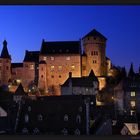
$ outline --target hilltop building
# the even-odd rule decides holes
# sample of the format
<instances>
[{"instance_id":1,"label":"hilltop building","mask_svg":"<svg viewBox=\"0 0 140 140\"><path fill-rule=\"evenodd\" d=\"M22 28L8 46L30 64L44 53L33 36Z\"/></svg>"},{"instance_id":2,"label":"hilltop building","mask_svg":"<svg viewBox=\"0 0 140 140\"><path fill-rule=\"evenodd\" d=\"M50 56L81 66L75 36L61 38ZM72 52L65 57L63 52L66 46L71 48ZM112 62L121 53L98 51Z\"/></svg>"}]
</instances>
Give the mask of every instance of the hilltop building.
<instances>
[{"instance_id":1,"label":"hilltop building","mask_svg":"<svg viewBox=\"0 0 140 140\"><path fill-rule=\"evenodd\" d=\"M68 41L48 42L43 39L40 51L28 51L26 50L24 59L22 63L11 63L11 57L9 54L7 47L7 42L5 39L3 43L3 48L0 59L0 85L6 85L11 84L15 85L21 83L26 91L29 91L29 86L34 83L38 88L42 90L46 93L52 93L55 95L61 95L60 85L63 85L69 76L69 72L71 72L73 78L79 77L85 77L89 76L90 71L93 70L98 79L99 83L99 88L100 90L106 86L106 76L113 76L114 72L114 68L112 67L111 60L106 57L106 44L107 38L94 29L86 35L79 41ZM12 91L12 85L11 88Z\"/></svg>"}]
</instances>

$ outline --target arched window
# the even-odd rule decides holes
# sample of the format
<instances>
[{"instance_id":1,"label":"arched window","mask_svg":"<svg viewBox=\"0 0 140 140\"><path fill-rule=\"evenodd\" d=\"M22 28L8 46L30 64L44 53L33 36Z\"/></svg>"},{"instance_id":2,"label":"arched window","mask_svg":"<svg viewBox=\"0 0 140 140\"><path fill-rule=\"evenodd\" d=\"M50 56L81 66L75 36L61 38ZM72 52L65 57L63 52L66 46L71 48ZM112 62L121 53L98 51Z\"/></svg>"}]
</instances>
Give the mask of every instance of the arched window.
<instances>
[{"instance_id":1,"label":"arched window","mask_svg":"<svg viewBox=\"0 0 140 140\"><path fill-rule=\"evenodd\" d=\"M64 121L68 121L68 115L66 113L64 116Z\"/></svg>"},{"instance_id":2,"label":"arched window","mask_svg":"<svg viewBox=\"0 0 140 140\"><path fill-rule=\"evenodd\" d=\"M38 121L42 121L43 119L43 117L40 113L38 116Z\"/></svg>"},{"instance_id":3,"label":"arched window","mask_svg":"<svg viewBox=\"0 0 140 140\"><path fill-rule=\"evenodd\" d=\"M34 128L33 131L34 134L38 134L40 132L38 128Z\"/></svg>"},{"instance_id":4,"label":"arched window","mask_svg":"<svg viewBox=\"0 0 140 140\"><path fill-rule=\"evenodd\" d=\"M79 112L83 112L81 111L83 110L81 106L79 108Z\"/></svg>"},{"instance_id":5,"label":"arched window","mask_svg":"<svg viewBox=\"0 0 140 140\"><path fill-rule=\"evenodd\" d=\"M81 117L82 116L78 115L76 117L76 123L80 124L81 122Z\"/></svg>"},{"instance_id":6,"label":"arched window","mask_svg":"<svg viewBox=\"0 0 140 140\"><path fill-rule=\"evenodd\" d=\"M80 131L81 130L77 129L74 131L75 135L80 135Z\"/></svg>"},{"instance_id":7,"label":"arched window","mask_svg":"<svg viewBox=\"0 0 140 140\"><path fill-rule=\"evenodd\" d=\"M28 123L29 121L29 117L27 113L25 116L25 123Z\"/></svg>"},{"instance_id":8,"label":"arched window","mask_svg":"<svg viewBox=\"0 0 140 140\"><path fill-rule=\"evenodd\" d=\"M22 131L23 134L27 134L28 133L28 129L27 128L23 128Z\"/></svg>"},{"instance_id":9,"label":"arched window","mask_svg":"<svg viewBox=\"0 0 140 140\"><path fill-rule=\"evenodd\" d=\"M65 127L62 131L63 135L68 135L68 131Z\"/></svg>"},{"instance_id":10,"label":"arched window","mask_svg":"<svg viewBox=\"0 0 140 140\"><path fill-rule=\"evenodd\" d=\"M31 106L28 106L28 110L30 113L31 109Z\"/></svg>"}]
</instances>

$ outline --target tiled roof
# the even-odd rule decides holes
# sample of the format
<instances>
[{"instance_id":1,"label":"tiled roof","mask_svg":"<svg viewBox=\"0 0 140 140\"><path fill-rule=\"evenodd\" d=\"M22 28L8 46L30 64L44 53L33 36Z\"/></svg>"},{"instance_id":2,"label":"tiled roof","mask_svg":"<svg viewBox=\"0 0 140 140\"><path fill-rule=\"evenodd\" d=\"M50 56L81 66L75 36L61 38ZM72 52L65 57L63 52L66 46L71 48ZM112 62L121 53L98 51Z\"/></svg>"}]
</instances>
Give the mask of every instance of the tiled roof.
<instances>
[{"instance_id":1,"label":"tiled roof","mask_svg":"<svg viewBox=\"0 0 140 140\"><path fill-rule=\"evenodd\" d=\"M24 58L24 62L38 62L39 60L39 51L27 51L26 49L25 57Z\"/></svg>"},{"instance_id":2,"label":"tiled roof","mask_svg":"<svg viewBox=\"0 0 140 140\"><path fill-rule=\"evenodd\" d=\"M23 67L23 63L12 63L11 66L12 68Z\"/></svg>"},{"instance_id":3,"label":"tiled roof","mask_svg":"<svg viewBox=\"0 0 140 140\"><path fill-rule=\"evenodd\" d=\"M108 39L96 30L94 29L91 31L82 38L84 38L92 36L97 37L99 37L105 40L106 40Z\"/></svg>"},{"instance_id":4,"label":"tiled roof","mask_svg":"<svg viewBox=\"0 0 140 140\"><path fill-rule=\"evenodd\" d=\"M5 39L3 43L3 48L1 54L1 58L7 58L11 59L11 55L10 57L7 47L7 41Z\"/></svg>"},{"instance_id":5,"label":"tiled roof","mask_svg":"<svg viewBox=\"0 0 140 140\"><path fill-rule=\"evenodd\" d=\"M92 69L89 75L90 76L84 77L73 77L71 78L72 82L72 86L75 87L93 87L94 85L93 86L93 81L97 81L98 83L98 80L96 76L95 77L94 73ZM69 77L62 86L66 87L70 85L69 84L70 77Z\"/></svg>"},{"instance_id":6,"label":"tiled roof","mask_svg":"<svg viewBox=\"0 0 140 140\"><path fill-rule=\"evenodd\" d=\"M50 42L46 42L43 40L40 52L42 54L81 54L81 49L80 42L78 41L66 41Z\"/></svg>"}]
</instances>

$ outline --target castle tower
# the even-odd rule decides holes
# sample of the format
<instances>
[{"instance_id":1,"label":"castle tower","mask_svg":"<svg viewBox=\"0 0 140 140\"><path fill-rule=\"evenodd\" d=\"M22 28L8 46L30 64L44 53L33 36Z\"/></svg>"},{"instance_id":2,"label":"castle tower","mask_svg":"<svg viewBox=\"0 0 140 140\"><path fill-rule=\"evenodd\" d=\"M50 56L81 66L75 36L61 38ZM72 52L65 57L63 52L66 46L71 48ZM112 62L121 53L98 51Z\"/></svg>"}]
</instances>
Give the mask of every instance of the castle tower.
<instances>
[{"instance_id":1,"label":"castle tower","mask_svg":"<svg viewBox=\"0 0 140 140\"><path fill-rule=\"evenodd\" d=\"M7 47L7 42L8 41L4 40L3 45L3 47L0 58L0 83L1 87L3 85L8 85L8 83L11 78L11 56L9 54Z\"/></svg>"},{"instance_id":2,"label":"castle tower","mask_svg":"<svg viewBox=\"0 0 140 140\"><path fill-rule=\"evenodd\" d=\"M47 81L46 76L47 78L46 74L47 70L47 66L45 65L47 65L45 61L40 61L39 66L39 77L38 84L38 88L43 90L47 90Z\"/></svg>"},{"instance_id":3,"label":"castle tower","mask_svg":"<svg viewBox=\"0 0 140 140\"><path fill-rule=\"evenodd\" d=\"M106 48L106 40L107 40L104 36L94 29L82 38L84 51L87 56L86 71L88 76L90 74L88 73L92 70L93 70L96 76L106 76L107 74L106 56L106 52L105 54Z\"/></svg>"}]
</instances>

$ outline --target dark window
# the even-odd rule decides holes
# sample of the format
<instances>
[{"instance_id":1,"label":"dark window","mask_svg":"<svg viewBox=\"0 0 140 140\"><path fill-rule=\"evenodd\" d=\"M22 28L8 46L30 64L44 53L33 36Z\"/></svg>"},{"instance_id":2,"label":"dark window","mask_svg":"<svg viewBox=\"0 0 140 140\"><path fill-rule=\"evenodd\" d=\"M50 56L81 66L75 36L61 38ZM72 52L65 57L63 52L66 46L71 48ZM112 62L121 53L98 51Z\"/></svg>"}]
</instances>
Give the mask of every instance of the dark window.
<instances>
[{"instance_id":1,"label":"dark window","mask_svg":"<svg viewBox=\"0 0 140 140\"><path fill-rule=\"evenodd\" d=\"M91 51L91 55L93 55L93 51Z\"/></svg>"},{"instance_id":2,"label":"dark window","mask_svg":"<svg viewBox=\"0 0 140 140\"><path fill-rule=\"evenodd\" d=\"M9 68L10 67L6 66L6 70L9 70Z\"/></svg>"},{"instance_id":3,"label":"dark window","mask_svg":"<svg viewBox=\"0 0 140 140\"><path fill-rule=\"evenodd\" d=\"M42 70L43 72L43 68L42 66Z\"/></svg>"},{"instance_id":4,"label":"dark window","mask_svg":"<svg viewBox=\"0 0 140 140\"><path fill-rule=\"evenodd\" d=\"M54 75L51 75L51 78L54 78Z\"/></svg>"},{"instance_id":5,"label":"dark window","mask_svg":"<svg viewBox=\"0 0 140 140\"><path fill-rule=\"evenodd\" d=\"M1 71L1 67L0 65L0 69Z\"/></svg>"},{"instance_id":6,"label":"dark window","mask_svg":"<svg viewBox=\"0 0 140 140\"><path fill-rule=\"evenodd\" d=\"M96 40L96 37L94 37L94 40Z\"/></svg>"},{"instance_id":7,"label":"dark window","mask_svg":"<svg viewBox=\"0 0 140 140\"><path fill-rule=\"evenodd\" d=\"M10 62L8 61L10 60L6 60L6 63Z\"/></svg>"},{"instance_id":8,"label":"dark window","mask_svg":"<svg viewBox=\"0 0 140 140\"><path fill-rule=\"evenodd\" d=\"M43 75L41 75L41 78L43 78Z\"/></svg>"},{"instance_id":9,"label":"dark window","mask_svg":"<svg viewBox=\"0 0 140 140\"><path fill-rule=\"evenodd\" d=\"M98 51L94 51L94 55L98 55Z\"/></svg>"},{"instance_id":10,"label":"dark window","mask_svg":"<svg viewBox=\"0 0 140 140\"><path fill-rule=\"evenodd\" d=\"M98 62L95 60L93 60L94 65L96 63Z\"/></svg>"},{"instance_id":11,"label":"dark window","mask_svg":"<svg viewBox=\"0 0 140 140\"><path fill-rule=\"evenodd\" d=\"M61 78L61 75L59 75L59 78Z\"/></svg>"}]
</instances>

